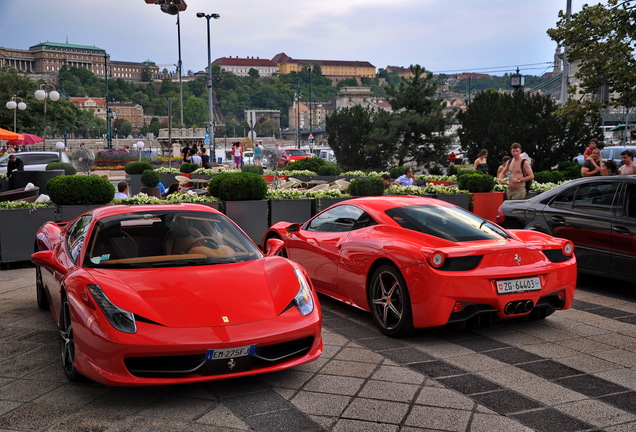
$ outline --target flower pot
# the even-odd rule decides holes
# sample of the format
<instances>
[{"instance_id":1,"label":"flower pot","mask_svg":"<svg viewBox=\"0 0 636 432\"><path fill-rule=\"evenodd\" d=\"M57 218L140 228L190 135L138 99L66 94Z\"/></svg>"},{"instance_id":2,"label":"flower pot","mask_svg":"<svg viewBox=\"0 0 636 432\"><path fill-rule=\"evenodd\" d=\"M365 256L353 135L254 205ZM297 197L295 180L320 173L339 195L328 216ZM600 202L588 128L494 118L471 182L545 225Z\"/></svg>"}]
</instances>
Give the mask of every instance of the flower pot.
<instances>
[{"instance_id":1,"label":"flower pot","mask_svg":"<svg viewBox=\"0 0 636 432\"><path fill-rule=\"evenodd\" d=\"M437 199L451 203L463 208L466 210L469 210L470 194L466 193L459 194L437 194L436 197Z\"/></svg>"},{"instance_id":2,"label":"flower pot","mask_svg":"<svg viewBox=\"0 0 636 432\"><path fill-rule=\"evenodd\" d=\"M312 217L312 199L296 199L276 200L268 199L269 207L269 226L281 221L303 223Z\"/></svg>"},{"instance_id":3,"label":"flower pot","mask_svg":"<svg viewBox=\"0 0 636 432\"><path fill-rule=\"evenodd\" d=\"M44 208L32 209L12 209L0 210L0 246L0 262L29 261L34 250L34 242L35 234L40 227L46 222L56 220L56 210L53 206Z\"/></svg>"},{"instance_id":4,"label":"flower pot","mask_svg":"<svg viewBox=\"0 0 636 432\"><path fill-rule=\"evenodd\" d=\"M504 192L484 192L480 193L472 193L473 199L473 205L472 212L477 215L483 218L491 221L495 221L497 212L504 199Z\"/></svg>"},{"instance_id":5,"label":"flower pot","mask_svg":"<svg viewBox=\"0 0 636 432\"><path fill-rule=\"evenodd\" d=\"M61 205L57 206L56 217L56 222L70 222L78 216L86 212L95 208L101 207L104 205L95 204L97 205Z\"/></svg>"},{"instance_id":6,"label":"flower pot","mask_svg":"<svg viewBox=\"0 0 636 432\"><path fill-rule=\"evenodd\" d=\"M159 187L146 187L142 186L140 189L140 193L143 193L149 196L152 196L157 198L162 199L162 195Z\"/></svg>"},{"instance_id":7,"label":"flower pot","mask_svg":"<svg viewBox=\"0 0 636 432\"><path fill-rule=\"evenodd\" d=\"M259 246L263 236L268 227L268 204L267 200L246 200L242 201L224 201L225 214L231 219Z\"/></svg>"}]
</instances>

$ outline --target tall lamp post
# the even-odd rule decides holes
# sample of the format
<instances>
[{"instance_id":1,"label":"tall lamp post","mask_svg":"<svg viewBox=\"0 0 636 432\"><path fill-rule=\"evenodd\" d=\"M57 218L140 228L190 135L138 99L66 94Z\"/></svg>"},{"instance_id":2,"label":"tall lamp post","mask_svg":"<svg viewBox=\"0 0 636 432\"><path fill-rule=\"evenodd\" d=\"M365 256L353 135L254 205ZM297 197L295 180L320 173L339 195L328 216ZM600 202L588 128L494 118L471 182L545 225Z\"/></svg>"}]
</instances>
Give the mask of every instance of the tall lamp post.
<instances>
[{"instance_id":1,"label":"tall lamp post","mask_svg":"<svg viewBox=\"0 0 636 432\"><path fill-rule=\"evenodd\" d=\"M35 98L40 101L44 101L43 136L43 145L45 149L46 143L46 125L47 103L47 99L54 101L58 101L60 98L60 94L56 90L54 85L46 83L41 84L39 89L35 92Z\"/></svg>"},{"instance_id":2,"label":"tall lamp post","mask_svg":"<svg viewBox=\"0 0 636 432\"><path fill-rule=\"evenodd\" d=\"M24 111L27 107L26 103L23 102L23 99L14 95L6 104L7 109L13 110L14 114L13 117L13 132L17 132L17 109ZM20 102L16 102L16 100L20 100Z\"/></svg>"},{"instance_id":3,"label":"tall lamp post","mask_svg":"<svg viewBox=\"0 0 636 432\"><path fill-rule=\"evenodd\" d=\"M312 109L313 111L312 102L312 87L311 80L312 68L308 66L309 78L309 126L310 130L309 139L310 153L312 153L313 130Z\"/></svg>"},{"instance_id":4,"label":"tall lamp post","mask_svg":"<svg viewBox=\"0 0 636 432\"><path fill-rule=\"evenodd\" d=\"M213 96L212 77L211 50L210 27L210 19L219 19L220 15L215 13L211 14L207 14L199 12L195 15L199 18L207 18L207 38L208 70L206 86L208 87L209 112L208 133L210 137L211 143L210 156L214 162L216 159L216 151L214 131L213 120L214 115L213 112Z\"/></svg>"}]
</instances>

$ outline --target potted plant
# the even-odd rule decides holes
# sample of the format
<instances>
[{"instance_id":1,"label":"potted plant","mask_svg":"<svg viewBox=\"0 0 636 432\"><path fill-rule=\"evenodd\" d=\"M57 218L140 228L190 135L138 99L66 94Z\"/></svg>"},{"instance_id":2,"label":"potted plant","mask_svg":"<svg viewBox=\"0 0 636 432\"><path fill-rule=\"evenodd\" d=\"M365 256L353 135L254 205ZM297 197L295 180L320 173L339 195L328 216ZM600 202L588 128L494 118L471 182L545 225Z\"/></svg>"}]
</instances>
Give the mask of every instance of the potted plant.
<instances>
[{"instance_id":1,"label":"potted plant","mask_svg":"<svg viewBox=\"0 0 636 432\"><path fill-rule=\"evenodd\" d=\"M268 227L268 203L265 199L268 190L267 183L262 176L255 173L235 171L222 173L212 178L209 185L210 195L222 200L225 214L240 226L252 239L256 244L260 244L262 236Z\"/></svg>"},{"instance_id":2,"label":"potted plant","mask_svg":"<svg viewBox=\"0 0 636 432\"><path fill-rule=\"evenodd\" d=\"M494 177L487 174L483 174L474 172L465 174L458 176L458 187L466 189L472 194L473 204L471 211L477 215L489 220L495 220L497 211L500 206L503 202L503 192L492 192L496 183Z\"/></svg>"},{"instance_id":3,"label":"potted plant","mask_svg":"<svg viewBox=\"0 0 636 432\"><path fill-rule=\"evenodd\" d=\"M385 189L384 184L380 177L364 177L360 178L353 179L349 185L349 193L353 196L379 196L384 195Z\"/></svg>"},{"instance_id":4,"label":"potted plant","mask_svg":"<svg viewBox=\"0 0 636 432\"><path fill-rule=\"evenodd\" d=\"M149 169L153 169L152 165L148 162L130 161L125 165L124 170L126 174L126 180L128 184L129 189L129 193L132 195L139 193L141 186L141 175L144 171Z\"/></svg>"},{"instance_id":5,"label":"potted plant","mask_svg":"<svg viewBox=\"0 0 636 432\"><path fill-rule=\"evenodd\" d=\"M57 205L58 213L57 222L67 222L73 219L77 216L93 208L101 206L109 203L113 200L115 189L110 181L97 175L80 176L76 175L66 176L62 175L51 179L47 184L47 190L51 201Z\"/></svg>"},{"instance_id":6,"label":"potted plant","mask_svg":"<svg viewBox=\"0 0 636 432\"><path fill-rule=\"evenodd\" d=\"M141 175L141 182L143 186L140 188L140 192L145 194L149 196L153 196L162 199L160 188L158 187L159 179L160 181L159 173L152 169L149 169L144 171Z\"/></svg>"}]
</instances>

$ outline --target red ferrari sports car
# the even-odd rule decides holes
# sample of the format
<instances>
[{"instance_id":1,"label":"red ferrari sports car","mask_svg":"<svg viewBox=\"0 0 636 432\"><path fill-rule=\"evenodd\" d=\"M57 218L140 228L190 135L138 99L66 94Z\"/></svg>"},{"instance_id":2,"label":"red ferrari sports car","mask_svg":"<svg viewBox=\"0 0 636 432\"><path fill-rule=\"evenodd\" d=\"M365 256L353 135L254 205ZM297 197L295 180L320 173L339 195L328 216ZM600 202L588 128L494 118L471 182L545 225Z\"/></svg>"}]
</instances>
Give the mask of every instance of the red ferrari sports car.
<instances>
[{"instance_id":1,"label":"red ferrari sports car","mask_svg":"<svg viewBox=\"0 0 636 432\"><path fill-rule=\"evenodd\" d=\"M476 327L485 319L527 316L531 319L543 319L555 310L570 308L576 285L576 261L571 241L528 230L505 230L495 224L451 204L431 198L407 196L384 196L353 199L341 202L323 211L304 224L280 222L272 226L264 235L264 242L277 238L284 240L285 248L278 252L303 265L313 281L316 290L344 302L371 312L373 319L384 334L391 336L405 335L415 328L439 326L452 322L464 322Z\"/></svg>"},{"instance_id":2,"label":"red ferrari sports car","mask_svg":"<svg viewBox=\"0 0 636 432\"><path fill-rule=\"evenodd\" d=\"M68 224L47 222L37 233L32 261L36 266L37 303L41 309L50 309L59 327L62 365L68 378L75 381L85 377L107 385L158 385L195 382L250 375L281 370L316 360L322 352L321 313L310 279L300 265L277 255L284 243L269 242L270 254L264 256L253 242L228 218L214 209L198 204L108 206L89 211Z\"/></svg>"}]
</instances>

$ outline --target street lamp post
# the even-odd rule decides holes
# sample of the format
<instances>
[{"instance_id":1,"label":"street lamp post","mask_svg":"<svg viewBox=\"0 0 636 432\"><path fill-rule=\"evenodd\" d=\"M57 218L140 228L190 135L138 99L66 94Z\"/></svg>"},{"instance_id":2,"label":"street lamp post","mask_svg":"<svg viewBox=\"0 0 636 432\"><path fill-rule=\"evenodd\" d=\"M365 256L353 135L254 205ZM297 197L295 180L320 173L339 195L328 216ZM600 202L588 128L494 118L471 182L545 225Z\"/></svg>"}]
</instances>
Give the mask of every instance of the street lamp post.
<instances>
[{"instance_id":1,"label":"street lamp post","mask_svg":"<svg viewBox=\"0 0 636 432\"><path fill-rule=\"evenodd\" d=\"M207 37L208 71L206 85L208 89L209 109L208 134L210 135L211 144L210 156L214 162L216 159L216 151L214 131L213 97L212 76L211 48L210 29L210 18L219 19L220 15L215 13L211 14L207 14L200 12L195 15L199 18L207 18Z\"/></svg>"},{"instance_id":2,"label":"street lamp post","mask_svg":"<svg viewBox=\"0 0 636 432\"><path fill-rule=\"evenodd\" d=\"M308 66L309 78L309 124L310 132L309 137L310 153L312 153L312 143L313 131L312 110L312 89L311 78L312 68Z\"/></svg>"},{"instance_id":3,"label":"street lamp post","mask_svg":"<svg viewBox=\"0 0 636 432\"><path fill-rule=\"evenodd\" d=\"M47 99L51 99L53 101L58 101L60 98L60 94L56 90L54 85L46 83L41 84L39 89L35 92L35 98L40 101L44 101L43 135L42 136L44 149L46 145L46 125L47 103Z\"/></svg>"},{"instance_id":4,"label":"street lamp post","mask_svg":"<svg viewBox=\"0 0 636 432\"><path fill-rule=\"evenodd\" d=\"M24 110L28 107L23 101L23 99L14 95L6 104L7 109L13 110L14 114L13 117L13 132L17 132L17 109ZM20 102L16 102L16 100L20 100Z\"/></svg>"}]
</instances>

